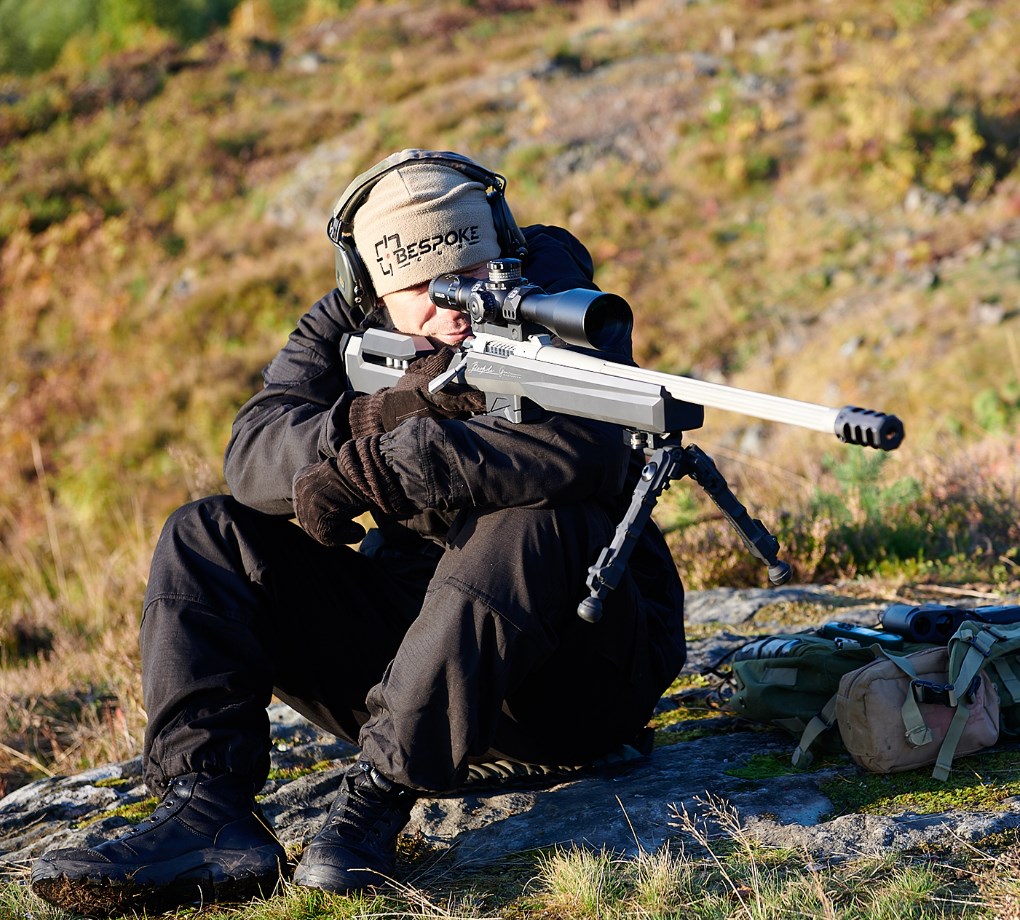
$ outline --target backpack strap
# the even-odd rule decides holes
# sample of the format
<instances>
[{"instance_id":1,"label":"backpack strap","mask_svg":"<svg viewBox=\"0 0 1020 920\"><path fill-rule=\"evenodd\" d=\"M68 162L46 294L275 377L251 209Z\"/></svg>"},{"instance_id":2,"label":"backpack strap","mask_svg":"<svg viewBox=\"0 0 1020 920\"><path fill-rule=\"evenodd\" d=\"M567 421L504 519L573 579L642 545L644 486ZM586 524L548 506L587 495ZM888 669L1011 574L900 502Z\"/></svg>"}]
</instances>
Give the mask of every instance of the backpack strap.
<instances>
[{"instance_id":1,"label":"backpack strap","mask_svg":"<svg viewBox=\"0 0 1020 920\"><path fill-rule=\"evenodd\" d=\"M919 708L919 696L923 700L923 695L918 692L924 682L919 681L916 670L908 659L903 657L891 654L886 649L879 647L881 654L911 679L901 710L901 715L903 722L907 741L914 747L920 747L931 742L933 738L932 732L925 722Z\"/></svg>"},{"instance_id":2,"label":"backpack strap","mask_svg":"<svg viewBox=\"0 0 1020 920\"><path fill-rule=\"evenodd\" d=\"M836 722L836 703L838 694L834 694L817 714L811 718L801 735L800 739L791 759L793 766L798 767L807 767L811 762L814 756L808 750L820 735L832 728Z\"/></svg>"},{"instance_id":3,"label":"backpack strap","mask_svg":"<svg viewBox=\"0 0 1020 920\"><path fill-rule=\"evenodd\" d=\"M944 781L949 777L955 752L969 717L970 710L967 701L996 644L1009 638L992 625L981 626L970 621L959 628L950 641L958 649L961 644L967 646L957 669L955 665L959 659L953 654L950 659L949 688L950 704L957 708L942 745L932 774L933 778ZM1016 683L1015 675L1010 672L1011 682ZM992 661L993 665L1001 662Z\"/></svg>"},{"instance_id":4,"label":"backpack strap","mask_svg":"<svg viewBox=\"0 0 1020 920\"><path fill-rule=\"evenodd\" d=\"M883 655L910 678L910 685L901 709L906 739L912 746L919 747L932 741L933 736L919 709L919 701L925 701L921 685L929 686L918 680L916 671L911 663L904 657L893 655L876 643L872 648L877 658ZM836 725L836 712L838 693L832 696L819 713L810 719L791 758L794 766L807 767L813 758L809 750L819 736Z\"/></svg>"},{"instance_id":5,"label":"backpack strap","mask_svg":"<svg viewBox=\"0 0 1020 920\"><path fill-rule=\"evenodd\" d=\"M992 660L989 665L995 670L1003 689L1009 694L1011 704L1020 703L1020 678L1008 660L1000 657Z\"/></svg>"}]
</instances>

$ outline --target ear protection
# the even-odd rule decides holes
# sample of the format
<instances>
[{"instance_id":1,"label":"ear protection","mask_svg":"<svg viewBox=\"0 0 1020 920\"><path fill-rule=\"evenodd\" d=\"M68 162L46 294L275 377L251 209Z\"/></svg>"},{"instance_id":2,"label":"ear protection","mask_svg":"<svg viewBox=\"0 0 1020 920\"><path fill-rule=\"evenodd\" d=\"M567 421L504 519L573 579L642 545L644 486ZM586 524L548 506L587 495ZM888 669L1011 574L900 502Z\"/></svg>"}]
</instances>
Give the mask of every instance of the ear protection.
<instances>
[{"instance_id":1,"label":"ear protection","mask_svg":"<svg viewBox=\"0 0 1020 920\"><path fill-rule=\"evenodd\" d=\"M355 245L353 233L354 215L380 180L390 172L412 162L423 161L457 170L485 187L487 200L491 208L496 233L503 257L524 258L527 252L527 244L509 209L505 199L506 178L455 152L412 149L393 154L354 180L337 201L326 231L335 248L336 280L338 289L350 306L366 315L377 309L378 305L368 270Z\"/></svg>"}]
</instances>

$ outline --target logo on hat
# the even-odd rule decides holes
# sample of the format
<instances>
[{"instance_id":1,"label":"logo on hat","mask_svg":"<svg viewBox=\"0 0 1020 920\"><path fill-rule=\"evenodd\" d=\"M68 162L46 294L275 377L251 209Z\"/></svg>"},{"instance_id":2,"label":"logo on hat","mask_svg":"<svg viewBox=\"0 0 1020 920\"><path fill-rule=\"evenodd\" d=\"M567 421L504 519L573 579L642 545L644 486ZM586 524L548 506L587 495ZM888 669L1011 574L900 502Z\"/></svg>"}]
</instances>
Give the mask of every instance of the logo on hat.
<instances>
[{"instance_id":1,"label":"logo on hat","mask_svg":"<svg viewBox=\"0 0 1020 920\"><path fill-rule=\"evenodd\" d=\"M438 234L402 245L399 234L390 234L377 241L374 247L377 262L383 275L390 276L400 269L427 256L441 258L445 250L451 248L459 250L475 245L482 241L479 225L475 224L456 229L443 234Z\"/></svg>"}]
</instances>

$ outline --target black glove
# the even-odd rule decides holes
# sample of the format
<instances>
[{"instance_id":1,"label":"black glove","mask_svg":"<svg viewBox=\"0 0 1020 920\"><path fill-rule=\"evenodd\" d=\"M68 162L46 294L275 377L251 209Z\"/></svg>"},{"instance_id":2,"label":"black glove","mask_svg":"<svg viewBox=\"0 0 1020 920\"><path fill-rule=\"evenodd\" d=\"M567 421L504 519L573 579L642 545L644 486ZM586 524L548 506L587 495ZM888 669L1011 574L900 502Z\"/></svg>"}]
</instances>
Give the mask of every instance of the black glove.
<instances>
[{"instance_id":1,"label":"black glove","mask_svg":"<svg viewBox=\"0 0 1020 920\"><path fill-rule=\"evenodd\" d=\"M444 346L435 352L413 361L395 387L382 389L370 395L356 397L350 406L349 421L352 433L356 437L392 430L404 420L417 417L439 419L465 418L486 410L486 399L482 392L457 384L449 384L442 390L432 394L428 390L429 383L447 369L456 352L451 346Z\"/></svg>"},{"instance_id":2,"label":"black glove","mask_svg":"<svg viewBox=\"0 0 1020 920\"><path fill-rule=\"evenodd\" d=\"M357 543L365 536L365 529L351 519L371 510L406 518L419 510L408 498L398 478L385 462L380 446L381 434L346 442L336 457L308 465L298 470L293 481L293 498L295 515L301 527L320 543L329 546Z\"/></svg>"}]
</instances>

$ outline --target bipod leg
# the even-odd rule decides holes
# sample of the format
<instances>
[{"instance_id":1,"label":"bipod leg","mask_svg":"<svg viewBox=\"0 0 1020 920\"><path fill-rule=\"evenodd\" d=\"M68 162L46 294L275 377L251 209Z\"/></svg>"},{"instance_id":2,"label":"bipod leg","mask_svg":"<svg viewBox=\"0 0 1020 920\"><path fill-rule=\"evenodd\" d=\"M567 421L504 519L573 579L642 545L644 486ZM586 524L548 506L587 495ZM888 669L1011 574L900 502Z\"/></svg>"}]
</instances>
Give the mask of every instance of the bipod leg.
<instances>
[{"instance_id":1,"label":"bipod leg","mask_svg":"<svg viewBox=\"0 0 1020 920\"><path fill-rule=\"evenodd\" d=\"M792 571L788 564L778 559L779 542L759 520L752 519L745 508L736 498L710 456L695 445L690 445L683 450L686 463L685 473L697 482L717 506L732 526L736 529L749 552L768 566L768 574L772 584L781 585L789 581Z\"/></svg>"},{"instance_id":2,"label":"bipod leg","mask_svg":"<svg viewBox=\"0 0 1020 920\"><path fill-rule=\"evenodd\" d=\"M611 544L603 549L594 565L590 566L587 583L591 594L578 605L577 615L587 622L593 623L601 619L603 602L607 593L618 585L634 547L646 524L660 494L669 484L671 480L687 474L688 470L684 449L678 444L658 447L651 455L643 468L626 513L616 529Z\"/></svg>"}]
</instances>

